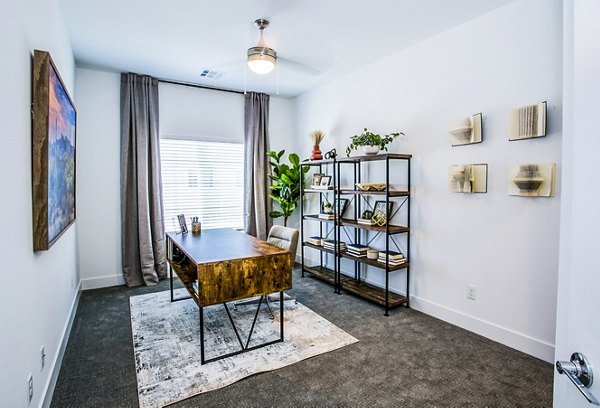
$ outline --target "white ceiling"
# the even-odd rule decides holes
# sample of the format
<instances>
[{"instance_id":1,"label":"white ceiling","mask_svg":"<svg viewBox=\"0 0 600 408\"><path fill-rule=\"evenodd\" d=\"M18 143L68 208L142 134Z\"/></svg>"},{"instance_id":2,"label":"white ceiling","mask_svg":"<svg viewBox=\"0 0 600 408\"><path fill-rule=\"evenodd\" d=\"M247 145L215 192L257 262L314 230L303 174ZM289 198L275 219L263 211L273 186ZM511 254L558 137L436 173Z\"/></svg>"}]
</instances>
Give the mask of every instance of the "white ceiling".
<instances>
[{"instance_id":1,"label":"white ceiling","mask_svg":"<svg viewBox=\"0 0 600 408\"><path fill-rule=\"evenodd\" d=\"M265 41L281 57L303 64L304 68L298 65L280 63L277 71L262 77L247 71L247 89L275 94L278 75L280 96L294 97L317 85L335 78L513 1L507 0L210 0L60 0L76 61L79 66L119 72L136 72L163 78L196 83L223 88L244 90L244 60L247 48L256 45L259 33L253 23L256 18L266 18L272 23L265 32ZM220 79L203 78L199 75L204 68L224 72Z\"/></svg>"}]
</instances>

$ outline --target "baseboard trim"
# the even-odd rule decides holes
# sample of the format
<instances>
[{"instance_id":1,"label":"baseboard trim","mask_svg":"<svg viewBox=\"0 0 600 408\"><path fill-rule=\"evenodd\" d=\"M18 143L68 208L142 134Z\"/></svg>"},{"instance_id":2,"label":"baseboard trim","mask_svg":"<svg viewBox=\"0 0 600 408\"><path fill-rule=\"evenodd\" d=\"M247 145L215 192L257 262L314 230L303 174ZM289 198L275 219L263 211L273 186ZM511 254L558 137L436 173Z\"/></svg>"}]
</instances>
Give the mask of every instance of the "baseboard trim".
<instances>
[{"instance_id":1,"label":"baseboard trim","mask_svg":"<svg viewBox=\"0 0 600 408\"><path fill-rule=\"evenodd\" d=\"M106 287L118 286L125 285L126 283L123 275L108 275L92 278L82 279L82 288L83 290L103 288Z\"/></svg>"},{"instance_id":2,"label":"baseboard trim","mask_svg":"<svg viewBox=\"0 0 600 408\"><path fill-rule=\"evenodd\" d=\"M485 320L469 315L459 311L416 296L410 295L410 306L414 309L487 338L535 357L547 362L553 364L554 360L554 345ZM307 256L305 256L305 261L319 263L318 259ZM379 286L381 282L374 280L367 279L365 282ZM390 289L396 293L405 295L405 291L401 291L391 287ZM298 257L298 262L301 263L301 257Z\"/></svg>"},{"instance_id":3,"label":"baseboard trim","mask_svg":"<svg viewBox=\"0 0 600 408\"><path fill-rule=\"evenodd\" d=\"M411 296L411 308L432 316L482 336L530 355L552 364L554 360L554 345L518 332L447 307L416 296Z\"/></svg>"},{"instance_id":4,"label":"baseboard trim","mask_svg":"<svg viewBox=\"0 0 600 408\"><path fill-rule=\"evenodd\" d=\"M82 282L80 281L78 286L76 292L67 321L66 321L59 347L51 366L51 374L48 378L44 388L43 394L40 400L40 407L45 408L51 407L50 406L54 390L56 385L62 362L72 327L77 310L82 290Z\"/></svg>"}]
</instances>

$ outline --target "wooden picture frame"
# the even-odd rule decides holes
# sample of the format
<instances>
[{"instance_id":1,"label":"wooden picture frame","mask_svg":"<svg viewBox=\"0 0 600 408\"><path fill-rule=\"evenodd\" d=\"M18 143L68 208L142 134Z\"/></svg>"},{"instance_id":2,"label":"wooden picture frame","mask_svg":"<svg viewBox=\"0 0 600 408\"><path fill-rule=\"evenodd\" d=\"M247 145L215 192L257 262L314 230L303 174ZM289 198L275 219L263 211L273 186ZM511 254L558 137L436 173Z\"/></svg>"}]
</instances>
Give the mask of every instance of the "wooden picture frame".
<instances>
[{"instance_id":1,"label":"wooden picture frame","mask_svg":"<svg viewBox=\"0 0 600 408\"><path fill-rule=\"evenodd\" d=\"M76 110L56 67L48 52L35 50L33 55L32 80L32 185L33 247L34 251L48 250L65 232L74 223L76 216L76 178Z\"/></svg>"}]
</instances>

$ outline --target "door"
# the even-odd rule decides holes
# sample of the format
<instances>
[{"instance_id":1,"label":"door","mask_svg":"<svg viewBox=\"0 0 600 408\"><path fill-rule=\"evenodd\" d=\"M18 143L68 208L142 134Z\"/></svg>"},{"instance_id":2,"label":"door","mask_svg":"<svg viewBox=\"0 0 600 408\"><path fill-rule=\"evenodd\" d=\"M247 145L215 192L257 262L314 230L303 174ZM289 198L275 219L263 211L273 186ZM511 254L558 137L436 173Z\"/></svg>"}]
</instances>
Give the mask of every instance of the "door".
<instances>
[{"instance_id":1,"label":"door","mask_svg":"<svg viewBox=\"0 0 600 408\"><path fill-rule=\"evenodd\" d=\"M557 309L556 360L568 361L572 353L580 352L586 355L592 366L595 377L593 385L588 390L600 400L600 43L600 0L565 0L563 22L563 81L563 167L562 176L560 252ZM554 383L554 407L592 407L565 375L559 375L555 368Z\"/></svg>"}]
</instances>

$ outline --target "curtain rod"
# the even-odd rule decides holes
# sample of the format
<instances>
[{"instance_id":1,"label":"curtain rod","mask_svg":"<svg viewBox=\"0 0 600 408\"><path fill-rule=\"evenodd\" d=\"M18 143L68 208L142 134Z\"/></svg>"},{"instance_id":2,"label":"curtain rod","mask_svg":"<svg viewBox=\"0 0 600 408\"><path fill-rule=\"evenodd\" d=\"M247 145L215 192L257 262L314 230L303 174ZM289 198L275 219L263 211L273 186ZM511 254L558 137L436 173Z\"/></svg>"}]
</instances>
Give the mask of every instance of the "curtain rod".
<instances>
[{"instance_id":1,"label":"curtain rod","mask_svg":"<svg viewBox=\"0 0 600 408\"><path fill-rule=\"evenodd\" d=\"M213 87L207 86L194 83L177 81L174 80L157 78L159 82L172 84L185 86L204 89L225 92L239 94L243 95L245 93L242 91L235 90Z\"/></svg>"}]
</instances>

